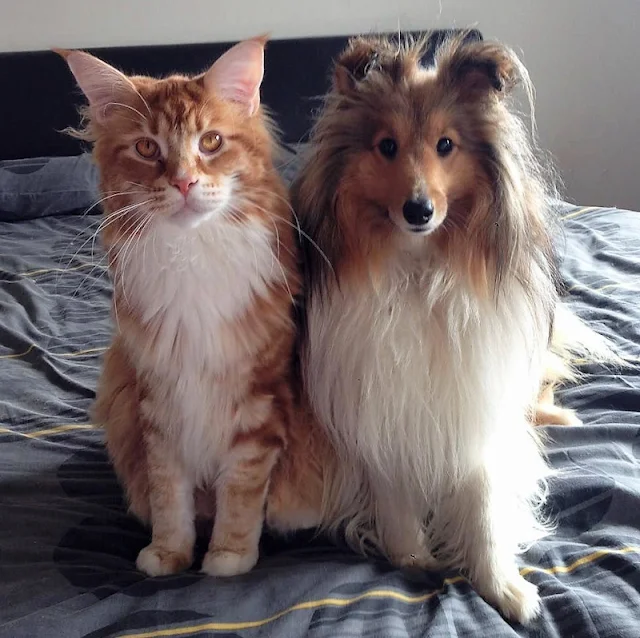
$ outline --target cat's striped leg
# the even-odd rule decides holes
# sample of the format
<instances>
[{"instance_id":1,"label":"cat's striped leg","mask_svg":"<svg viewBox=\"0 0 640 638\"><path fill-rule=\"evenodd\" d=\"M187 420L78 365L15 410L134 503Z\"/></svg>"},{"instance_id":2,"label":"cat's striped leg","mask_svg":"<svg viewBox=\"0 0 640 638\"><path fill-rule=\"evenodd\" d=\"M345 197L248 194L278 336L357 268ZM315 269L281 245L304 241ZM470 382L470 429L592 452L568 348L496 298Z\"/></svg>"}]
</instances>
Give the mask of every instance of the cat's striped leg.
<instances>
[{"instance_id":1,"label":"cat's striped leg","mask_svg":"<svg viewBox=\"0 0 640 638\"><path fill-rule=\"evenodd\" d=\"M184 570L192 565L195 540L194 486L172 446L167 442L162 434L153 428L148 428L145 434L145 441L147 457L152 534L152 542L139 553L136 563L137 568L151 576L158 576L176 573Z\"/></svg>"},{"instance_id":2,"label":"cat's striped leg","mask_svg":"<svg viewBox=\"0 0 640 638\"><path fill-rule=\"evenodd\" d=\"M206 573L218 576L230 576L247 572L255 565L258 559L258 546L263 526L265 503L272 470L284 445L280 427L268 423L255 430L236 435L231 449L225 461L216 486L216 515L209 549L203 561L202 570Z\"/></svg>"}]
</instances>

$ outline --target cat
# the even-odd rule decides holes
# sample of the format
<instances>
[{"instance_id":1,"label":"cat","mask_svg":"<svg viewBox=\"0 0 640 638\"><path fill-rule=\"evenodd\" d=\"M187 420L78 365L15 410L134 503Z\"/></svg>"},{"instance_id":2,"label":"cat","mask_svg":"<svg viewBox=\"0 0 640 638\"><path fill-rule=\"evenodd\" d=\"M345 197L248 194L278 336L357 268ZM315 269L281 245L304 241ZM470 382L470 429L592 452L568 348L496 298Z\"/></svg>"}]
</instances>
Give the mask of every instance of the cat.
<instances>
[{"instance_id":1,"label":"cat","mask_svg":"<svg viewBox=\"0 0 640 638\"><path fill-rule=\"evenodd\" d=\"M265 37L239 43L222 55L206 72L195 77L173 76L162 79L126 75L84 51L61 51L87 100L82 127L74 133L93 144L93 155L99 169L104 217L100 229L113 282L113 312L117 329L104 360L93 411L95 420L105 428L108 454L124 487L131 512L152 527L152 541L137 555L137 568L151 576L171 574L190 567L194 559L195 517L215 513L215 523L201 570L211 575L228 576L249 571L256 563L270 477L288 440L306 448L307 430L292 432L295 396L292 382L295 339L294 300L300 289L298 251L287 192L273 165L277 147L271 123L260 104L260 87L263 76ZM273 502L299 525L287 499L297 499L310 527L315 515L289 485ZM297 474L296 464L311 462L299 453L277 472L288 481ZM320 498L322 478L317 473L317 485L307 487Z\"/></svg>"}]
</instances>

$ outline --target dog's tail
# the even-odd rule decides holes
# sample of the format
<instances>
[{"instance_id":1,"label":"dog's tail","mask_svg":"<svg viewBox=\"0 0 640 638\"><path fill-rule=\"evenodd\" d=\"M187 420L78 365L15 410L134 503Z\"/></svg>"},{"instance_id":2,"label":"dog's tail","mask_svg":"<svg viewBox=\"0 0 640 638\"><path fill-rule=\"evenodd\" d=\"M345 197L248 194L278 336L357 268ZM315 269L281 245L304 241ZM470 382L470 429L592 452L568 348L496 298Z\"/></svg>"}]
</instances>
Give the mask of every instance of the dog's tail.
<instances>
[{"instance_id":1,"label":"dog's tail","mask_svg":"<svg viewBox=\"0 0 640 638\"><path fill-rule=\"evenodd\" d=\"M553 385L578 381L581 376L577 366L581 364L598 363L611 368L624 368L629 364L614 351L613 346L609 340L592 329L575 314L564 303L557 303L552 337L545 368L545 380L547 384Z\"/></svg>"}]
</instances>

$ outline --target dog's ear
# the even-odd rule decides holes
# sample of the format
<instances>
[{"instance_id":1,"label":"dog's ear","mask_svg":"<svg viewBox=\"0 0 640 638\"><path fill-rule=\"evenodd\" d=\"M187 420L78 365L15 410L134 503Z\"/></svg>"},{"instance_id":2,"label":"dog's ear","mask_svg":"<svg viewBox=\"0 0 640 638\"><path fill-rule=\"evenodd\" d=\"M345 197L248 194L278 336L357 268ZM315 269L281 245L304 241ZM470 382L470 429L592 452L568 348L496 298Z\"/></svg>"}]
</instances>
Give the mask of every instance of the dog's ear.
<instances>
[{"instance_id":1,"label":"dog's ear","mask_svg":"<svg viewBox=\"0 0 640 638\"><path fill-rule=\"evenodd\" d=\"M464 42L462 37L443 44L436 57L436 66L439 74L447 84L456 86L462 94L477 98L487 94L506 95L521 81L526 73L522 64L513 51L499 43L489 42Z\"/></svg>"},{"instance_id":2,"label":"dog's ear","mask_svg":"<svg viewBox=\"0 0 640 638\"><path fill-rule=\"evenodd\" d=\"M361 37L351 39L336 61L334 72L334 87L339 93L348 94L355 90L358 84L373 70L380 67L384 47L384 43L378 39Z\"/></svg>"}]
</instances>

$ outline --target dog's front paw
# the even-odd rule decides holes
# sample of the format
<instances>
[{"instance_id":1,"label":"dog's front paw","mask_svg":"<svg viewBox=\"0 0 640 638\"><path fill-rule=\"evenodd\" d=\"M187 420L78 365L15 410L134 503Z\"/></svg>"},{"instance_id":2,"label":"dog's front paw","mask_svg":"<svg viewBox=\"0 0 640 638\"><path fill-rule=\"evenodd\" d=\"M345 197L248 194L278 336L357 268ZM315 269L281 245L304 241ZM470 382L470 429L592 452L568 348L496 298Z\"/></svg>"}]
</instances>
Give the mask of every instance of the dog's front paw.
<instances>
[{"instance_id":1,"label":"dog's front paw","mask_svg":"<svg viewBox=\"0 0 640 638\"><path fill-rule=\"evenodd\" d=\"M148 575L153 577L174 574L185 570L189 568L194 560L191 552L177 551L167 549L153 543L140 551L136 561L137 568Z\"/></svg>"},{"instance_id":2,"label":"dog's front paw","mask_svg":"<svg viewBox=\"0 0 640 638\"><path fill-rule=\"evenodd\" d=\"M258 558L258 551L240 553L224 550L209 550L204 558L201 571L212 576L228 577L243 574L251 570L257 562Z\"/></svg>"},{"instance_id":3,"label":"dog's front paw","mask_svg":"<svg viewBox=\"0 0 640 638\"><path fill-rule=\"evenodd\" d=\"M478 587L478 592L488 602L497 608L505 618L526 625L540 614L541 604L537 586L525 580L518 572L494 585L491 592L483 592L481 587Z\"/></svg>"}]
</instances>

